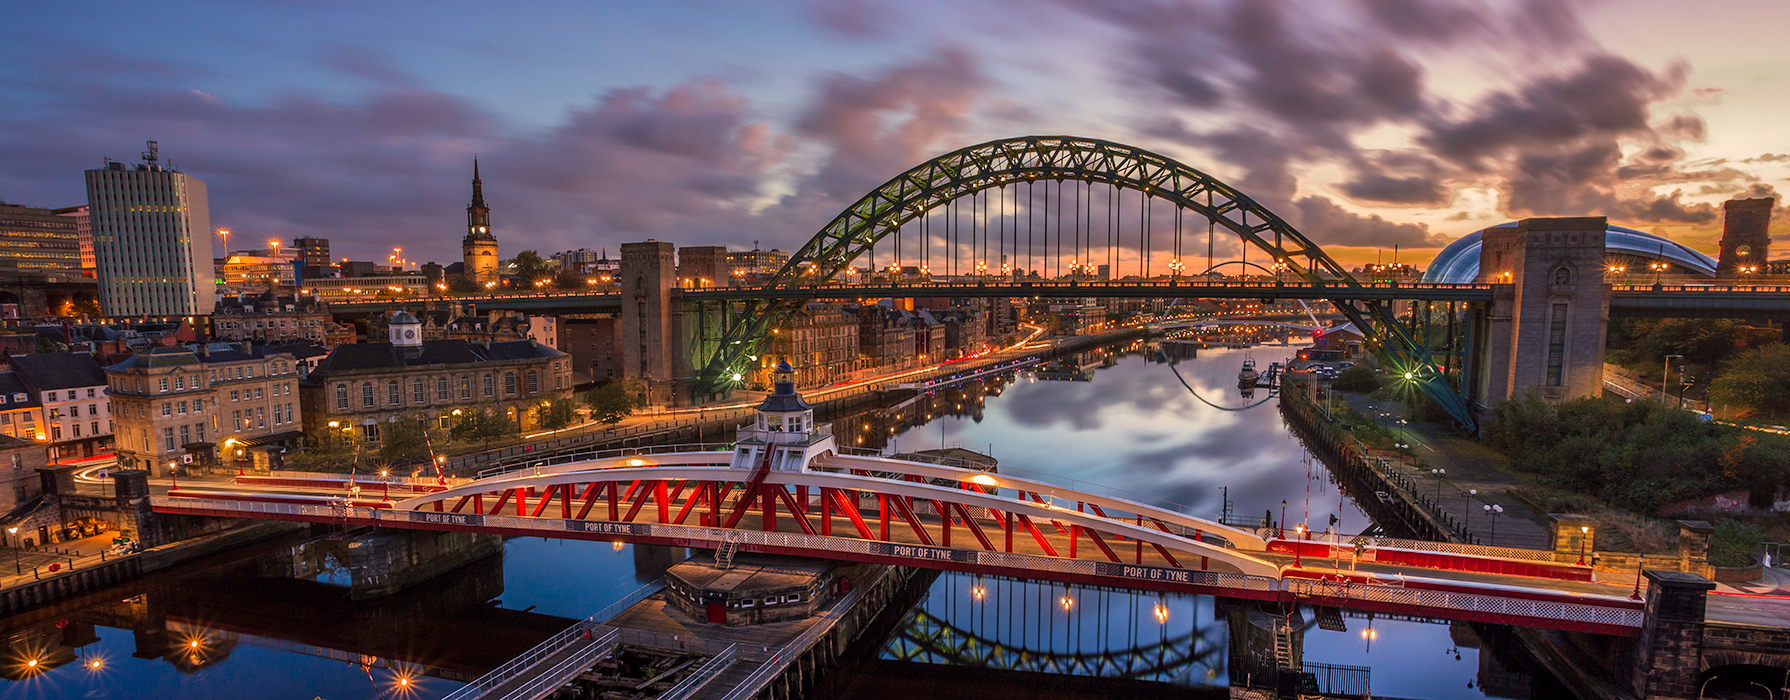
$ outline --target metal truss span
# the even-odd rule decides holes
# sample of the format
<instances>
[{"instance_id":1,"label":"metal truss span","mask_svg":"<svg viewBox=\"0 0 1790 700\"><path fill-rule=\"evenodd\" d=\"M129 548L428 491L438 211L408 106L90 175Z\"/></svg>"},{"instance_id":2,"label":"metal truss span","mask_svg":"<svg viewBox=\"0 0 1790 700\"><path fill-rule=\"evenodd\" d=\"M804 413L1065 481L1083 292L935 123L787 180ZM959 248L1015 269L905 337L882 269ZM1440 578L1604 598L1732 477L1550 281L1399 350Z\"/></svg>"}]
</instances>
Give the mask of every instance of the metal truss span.
<instances>
[{"instance_id":1,"label":"metal truss span","mask_svg":"<svg viewBox=\"0 0 1790 700\"><path fill-rule=\"evenodd\" d=\"M1097 139L1062 136L1028 136L986 142L942 155L900 174L846 208L797 251L765 287L787 289L836 279L884 238L898 233L902 225L954 200L994 188L1030 182L1071 181L1103 184L1167 201L1235 234L1247 244L1270 254L1276 263L1311 287L1313 298L1328 298L1378 347L1453 419L1469 429L1475 425L1465 401L1433 360L1430 350L1400 329L1390 306L1373 300L1349 301L1346 291L1363 287L1345 268L1282 218L1228 184L1170 158L1140 148ZM782 323L800 306L797 301L766 299L746 302L742 313L723 335L715 351L703 360L694 391L699 396L719 393L746 369L748 358L761 355L772 328Z\"/></svg>"}]
</instances>

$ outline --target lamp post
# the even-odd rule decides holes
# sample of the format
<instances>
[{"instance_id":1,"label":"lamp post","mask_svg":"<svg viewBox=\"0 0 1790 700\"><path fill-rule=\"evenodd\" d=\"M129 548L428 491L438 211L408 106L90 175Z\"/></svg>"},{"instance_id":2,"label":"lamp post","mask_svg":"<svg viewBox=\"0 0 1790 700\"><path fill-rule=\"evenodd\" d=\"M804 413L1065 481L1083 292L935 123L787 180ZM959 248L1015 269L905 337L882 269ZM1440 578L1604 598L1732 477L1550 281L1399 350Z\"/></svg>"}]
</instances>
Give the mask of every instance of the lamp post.
<instances>
[{"instance_id":1,"label":"lamp post","mask_svg":"<svg viewBox=\"0 0 1790 700\"><path fill-rule=\"evenodd\" d=\"M1490 540L1491 544L1495 545L1495 533L1496 517L1502 514L1504 510L1501 505L1489 504L1482 507L1490 519Z\"/></svg>"},{"instance_id":2,"label":"lamp post","mask_svg":"<svg viewBox=\"0 0 1790 700\"><path fill-rule=\"evenodd\" d=\"M1446 473L1445 468L1436 468L1431 470L1432 477L1436 479L1436 500L1439 508L1440 503L1440 493L1442 485L1442 480Z\"/></svg>"},{"instance_id":3,"label":"lamp post","mask_svg":"<svg viewBox=\"0 0 1790 700\"><path fill-rule=\"evenodd\" d=\"M389 490L389 469L382 469L380 473L382 484L383 501L390 503Z\"/></svg>"},{"instance_id":4,"label":"lamp post","mask_svg":"<svg viewBox=\"0 0 1790 700\"><path fill-rule=\"evenodd\" d=\"M1588 535L1589 530L1588 526L1581 526L1580 550L1577 564L1582 566L1585 565L1585 541Z\"/></svg>"},{"instance_id":5,"label":"lamp post","mask_svg":"<svg viewBox=\"0 0 1790 700\"><path fill-rule=\"evenodd\" d=\"M1469 533L1470 516L1471 512L1471 502L1477 493L1477 489L1469 489L1463 492L1464 500L1464 512L1462 528L1463 533Z\"/></svg>"},{"instance_id":6,"label":"lamp post","mask_svg":"<svg viewBox=\"0 0 1790 700\"><path fill-rule=\"evenodd\" d=\"M1680 359L1685 357L1680 354L1668 354L1665 358L1662 370L1661 397L1660 405L1666 405L1669 394L1667 387L1667 382L1671 365L1671 360L1675 358Z\"/></svg>"},{"instance_id":7,"label":"lamp post","mask_svg":"<svg viewBox=\"0 0 1790 700\"><path fill-rule=\"evenodd\" d=\"M1287 501L1284 498L1281 504L1282 508L1281 516L1280 520L1276 523L1277 537L1284 539L1284 524L1286 516Z\"/></svg>"},{"instance_id":8,"label":"lamp post","mask_svg":"<svg viewBox=\"0 0 1790 700\"><path fill-rule=\"evenodd\" d=\"M15 526L5 529L11 538L15 539L15 541L8 544L14 550L15 570L15 575L22 575L22 568L19 562L19 554L16 537L19 528Z\"/></svg>"}]
</instances>

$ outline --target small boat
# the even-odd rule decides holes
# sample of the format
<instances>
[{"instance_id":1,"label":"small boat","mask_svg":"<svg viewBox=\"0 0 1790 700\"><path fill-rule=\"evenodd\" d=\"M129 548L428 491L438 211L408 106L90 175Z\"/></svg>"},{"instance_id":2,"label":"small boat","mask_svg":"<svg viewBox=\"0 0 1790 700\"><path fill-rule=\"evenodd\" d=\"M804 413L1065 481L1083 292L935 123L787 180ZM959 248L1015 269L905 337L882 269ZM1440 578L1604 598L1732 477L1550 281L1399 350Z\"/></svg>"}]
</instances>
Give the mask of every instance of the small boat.
<instances>
[{"instance_id":1,"label":"small boat","mask_svg":"<svg viewBox=\"0 0 1790 700\"><path fill-rule=\"evenodd\" d=\"M1255 363L1252 357L1245 357L1243 363L1242 369L1239 375L1239 383L1253 386L1257 381L1259 374L1255 367Z\"/></svg>"}]
</instances>

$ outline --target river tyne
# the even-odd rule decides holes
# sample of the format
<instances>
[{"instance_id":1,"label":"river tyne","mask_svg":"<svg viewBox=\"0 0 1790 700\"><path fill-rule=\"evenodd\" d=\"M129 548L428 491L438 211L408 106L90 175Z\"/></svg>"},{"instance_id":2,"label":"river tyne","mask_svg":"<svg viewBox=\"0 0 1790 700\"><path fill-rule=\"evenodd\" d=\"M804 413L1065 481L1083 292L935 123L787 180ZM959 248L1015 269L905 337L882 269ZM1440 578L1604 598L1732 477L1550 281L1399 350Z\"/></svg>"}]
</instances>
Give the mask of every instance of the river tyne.
<instances>
[{"instance_id":1,"label":"river tyne","mask_svg":"<svg viewBox=\"0 0 1790 700\"><path fill-rule=\"evenodd\" d=\"M341 585L340 540L303 535L192 563L115 589L0 620L6 639L0 699L439 698L539 641L652 581L683 552L615 543L512 538L501 553L384 599L353 601ZM1297 348L1274 344L1244 349L1205 348L1170 365L1153 345L1140 342L1091 352L1048 366L924 394L907 404L830 417L841 443L903 452L959 447L988 454L1008 469L1072 479L1218 514L1228 498L1235 518L1281 517L1323 533L1337 517L1337 530L1349 536L1375 527L1288 430L1268 389L1240 390L1236 376L1246 353L1262 365L1287 359ZM1029 659L1063 670L1131 667L1134 678L1176 685L1189 697L1224 697L1230 677L1231 632L1210 596L1173 596L989 579L941 574L912 609L886 611L899 619L871 652L828 673L813 697L912 697L915 691L943 690L951 673L982 676L986 696L1048 698L1053 676L943 668L942 664L976 665L990 658ZM1304 635L1305 664L1370 668L1372 696L1404 698L1571 697L1512 644L1479 638L1501 636L1496 628L1348 614L1339 625L1311 626ZM29 673L20 666L30 657L51 669Z\"/></svg>"}]
</instances>

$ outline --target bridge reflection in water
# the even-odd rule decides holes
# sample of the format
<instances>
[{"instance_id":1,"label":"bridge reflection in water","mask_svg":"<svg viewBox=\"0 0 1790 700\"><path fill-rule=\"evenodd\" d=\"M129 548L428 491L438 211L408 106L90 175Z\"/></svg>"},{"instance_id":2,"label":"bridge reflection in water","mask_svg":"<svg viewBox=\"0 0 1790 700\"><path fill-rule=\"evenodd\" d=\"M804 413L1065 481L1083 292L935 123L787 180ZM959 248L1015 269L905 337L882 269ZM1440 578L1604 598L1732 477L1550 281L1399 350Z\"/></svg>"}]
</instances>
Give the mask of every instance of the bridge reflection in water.
<instances>
[{"instance_id":1,"label":"bridge reflection in water","mask_svg":"<svg viewBox=\"0 0 1790 700\"><path fill-rule=\"evenodd\" d=\"M1227 630L1222 621L1215 621L1211 597L1074 586L950 572L940 575L923 601L908 612L879 652L883 659L1097 678L1170 682L1187 685L1225 686Z\"/></svg>"}]
</instances>

